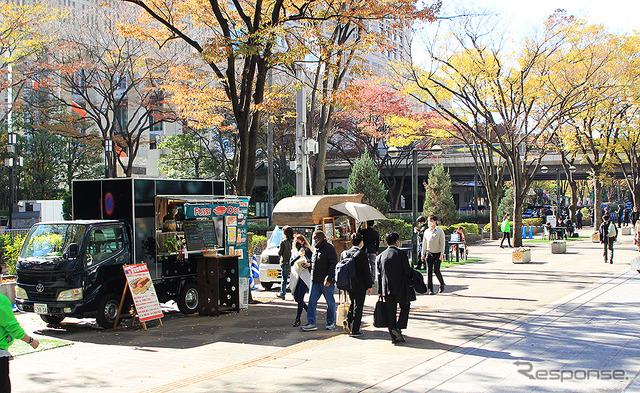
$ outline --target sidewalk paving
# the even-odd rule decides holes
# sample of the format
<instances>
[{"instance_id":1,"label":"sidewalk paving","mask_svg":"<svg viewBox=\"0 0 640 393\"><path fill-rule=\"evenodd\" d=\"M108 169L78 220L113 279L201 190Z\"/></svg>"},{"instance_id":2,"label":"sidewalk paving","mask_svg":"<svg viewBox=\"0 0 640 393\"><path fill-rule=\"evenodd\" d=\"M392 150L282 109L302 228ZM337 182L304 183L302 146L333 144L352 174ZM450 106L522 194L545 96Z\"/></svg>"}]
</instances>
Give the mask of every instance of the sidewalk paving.
<instances>
[{"instance_id":1,"label":"sidewalk paving","mask_svg":"<svg viewBox=\"0 0 640 393\"><path fill-rule=\"evenodd\" d=\"M509 249L501 249L492 241L470 247L470 255L486 260L443 270L448 291L437 296L421 296L413 303L404 346L392 346L385 329L376 329L369 325L361 338L348 337L339 331L302 332L291 326L295 312L295 304L288 294L285 301L275 298L275 292L257 291L253 295L262 302L240 313L214 318L168 314L162 327L153 327L147 331L129 327L113 331L103 331L84 321L65 323L59 328L46 327L34 314L19 314L20 321L40 335L71 340L74 345L17 357L10 365L14 392L70 392L92 390L110 392L315 391L534 391L624 391L638 391L637 373L640 368L640 342L636 328L640 309L640 275L627 269L629 261L639 254L628 236L621 236L616 248L615 265L603 264L600 245L586 239L568 243L568 254L552 255L548 244L533 243L533 264L512 265ZM607 380L601 379L578 380L580 370L622 370L626 379ZM521 372L530 369L535 377L557 370L573 373L573 379L563 381L532 379ZM370 322L376 296L367 297L364 321ZM323 328L324 312L319 311L319 326Z\"/></svg>"}]
</instances>

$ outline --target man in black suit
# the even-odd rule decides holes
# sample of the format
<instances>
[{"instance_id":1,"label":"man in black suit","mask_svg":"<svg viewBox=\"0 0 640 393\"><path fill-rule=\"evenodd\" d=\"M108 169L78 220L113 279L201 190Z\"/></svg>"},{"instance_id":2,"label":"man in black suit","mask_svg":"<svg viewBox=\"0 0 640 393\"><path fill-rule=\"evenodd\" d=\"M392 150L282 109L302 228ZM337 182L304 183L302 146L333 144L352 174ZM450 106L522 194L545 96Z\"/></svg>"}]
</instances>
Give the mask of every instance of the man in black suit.
<instances>
[{"instance_id":1,"label":"man in black suit","mask_svg":"<svg viewBox=\"0 0 640 393\"><path fill-rule=\"evenodd\" d=\"M351 302L347 318L343 323L343 327L345 332L353 336L360 336L364 333L360 329L364 303L367 291L372 287L372 279L368 256L365 249L363 249L364 244L362 235L358 233L351 234L351 240L353 247L342 252L341 259L352 258L355 264L355 277L352 281L348 292Z\"/></svg>"},{"instance_id":2,"label":"man in black suit","mask_svg":"<svg viewBox=\"0 0 640 393\"><path fill-rule=\"evenodd\" d=\"M408 282L412 275L412 270L409 264L408 255L404 251L399 249L399 234L395 232L385 234L385 239L389 247L378 256L377 260L379 296L385 299L388 317L388 328L393 344L405 341L400 329L406 328L408 321L410 306L410 302L416 300L415 291L410 287ZM400 313L396 318L398 303L400 306Z\"/></svg>"}]
</instances>

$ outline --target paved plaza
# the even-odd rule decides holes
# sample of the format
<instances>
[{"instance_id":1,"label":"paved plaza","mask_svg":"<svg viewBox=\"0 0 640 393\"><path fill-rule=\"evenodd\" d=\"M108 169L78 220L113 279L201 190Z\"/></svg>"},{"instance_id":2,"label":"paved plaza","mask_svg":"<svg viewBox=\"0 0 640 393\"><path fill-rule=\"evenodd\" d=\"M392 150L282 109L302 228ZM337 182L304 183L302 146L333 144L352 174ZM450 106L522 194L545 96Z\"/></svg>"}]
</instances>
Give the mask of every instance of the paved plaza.
<instances>
[{"instance_id":1,"label":"paved plaza","mask_svg":"<svg viewBox=\"0 0 640 393\"><path fill-rule=\"evenodd\" d=\"M259 303L240 313L213 317L184 316L176 312L168 312L160 328L155 322L146 332L125 322L122 329L106 331L95 326L90 320L71 320L60 327L48 327L34 314L20 314L18 320L40 337L70 340L72 345L17 357L10 365L14 392L253 392L257 391L286 392L322 391L331 392L427 392L528 392L532 391L603 392L640 391L640 273L629 270L629 262L639 254L630 236L619 236L613 265L603 263L601 246L586 239L569 242L566 254L551 254L549 243L532 243L532 264L512 264L509 249L500 249L496 240L470 246L470 255L484 260L444 270L447 292L434 296L420 295L412 305L409 327L405 330L406 344L393 346L385 329L375 329L371 324L376 296L367 297L364 335L356 339L341 333L341 329L304 332L292 327L296 306L289 293L284 301L275 297L277 291L253 291ZM324 308L318 316L319 327L324 327Z\"/></svg>"}]
</instances>

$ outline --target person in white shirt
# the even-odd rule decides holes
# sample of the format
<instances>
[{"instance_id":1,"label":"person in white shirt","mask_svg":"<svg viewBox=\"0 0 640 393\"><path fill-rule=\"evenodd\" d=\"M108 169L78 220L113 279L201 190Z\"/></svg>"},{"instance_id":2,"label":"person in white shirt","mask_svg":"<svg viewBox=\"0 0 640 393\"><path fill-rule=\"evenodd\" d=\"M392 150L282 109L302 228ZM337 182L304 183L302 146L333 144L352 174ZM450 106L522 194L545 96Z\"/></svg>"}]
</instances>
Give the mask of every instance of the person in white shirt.
<instances>
[{"instance_id":1,"label":"person in white shirt","mask_svg":"<svg viewBox=\"0 0 640 393\"><path fill-rule=\"evenodd\" d=\"M428 273L428 281L427 285L430 296L431 295L435 294L433 290L433 274L435 274L440 284L439 293L444 292L446 286L443 279L440 269L442 260L444 259L445 243L445 235L443 230L437 226L437 217L431 214L428 218L428 229L424 231L422 248L421 259L426 261Z\"/></svg>"}]
</instances>

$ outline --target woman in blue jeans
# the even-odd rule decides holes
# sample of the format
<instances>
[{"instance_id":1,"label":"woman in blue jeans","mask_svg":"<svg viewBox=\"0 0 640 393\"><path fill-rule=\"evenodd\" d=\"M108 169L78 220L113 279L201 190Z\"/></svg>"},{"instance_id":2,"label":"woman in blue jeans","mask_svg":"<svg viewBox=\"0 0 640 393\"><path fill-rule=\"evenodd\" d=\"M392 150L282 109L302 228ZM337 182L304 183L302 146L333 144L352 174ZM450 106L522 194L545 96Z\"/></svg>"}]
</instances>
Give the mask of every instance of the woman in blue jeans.
<instances>
[{"instance_id":1,"label":"woman in blue jeans","mask_svg":"<svg viewBox=\"0 0 640 393\"><path fill-rule=\"evenodd\" d=\"M291 291L298 306L296 317L293 327L300 327L302 310L307 311L308 307L304 300L304 298L311 285L311 274L310 269L311 265L309 262L312 252L310 246L305 237L301 234L294 235L294 250L292 251L290 285Z\"/></svg>"}]
</instances>

